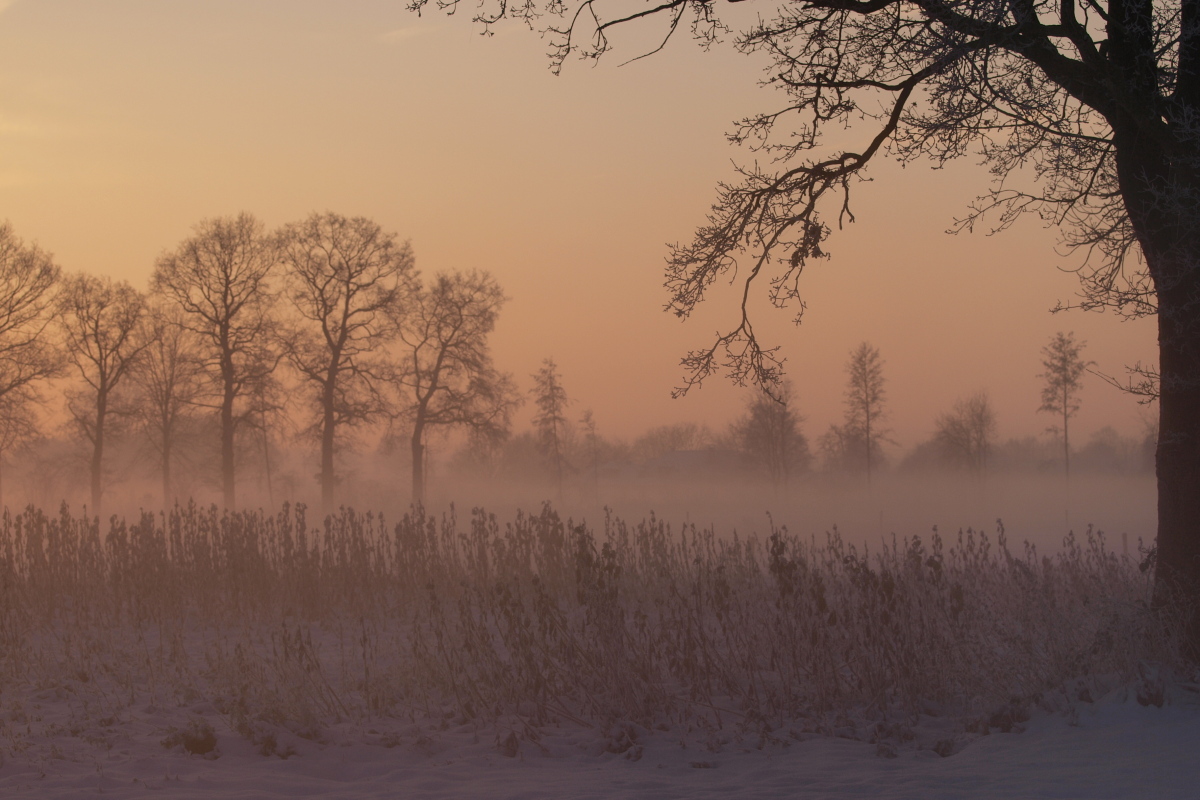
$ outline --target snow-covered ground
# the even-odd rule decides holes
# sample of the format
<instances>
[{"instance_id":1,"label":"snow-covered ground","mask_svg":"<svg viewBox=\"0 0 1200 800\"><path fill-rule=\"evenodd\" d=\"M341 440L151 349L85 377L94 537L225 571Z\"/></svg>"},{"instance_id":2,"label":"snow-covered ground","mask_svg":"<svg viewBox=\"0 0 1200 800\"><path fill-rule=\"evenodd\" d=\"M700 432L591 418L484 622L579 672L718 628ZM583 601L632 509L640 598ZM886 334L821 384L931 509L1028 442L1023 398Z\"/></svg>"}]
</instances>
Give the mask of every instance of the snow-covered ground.
<instances>
[{"instance_id":1,"label":"snow-covered ground","mask_svg":"<svg viewBox=\"0 0 1200 800\"><path fill-rule=\"evenodd\" d=\"M823 546L775 532L769 539L725 539L690 527L677 534L653 519L633 527L610 521L600 533L566 524L550 510L503 525L479 512L461 529L453 519L407 518L393 527L348 511L308 530L302 513L220 515L192 508L130 526L116 520L105 538L87 519L49 518L33 510L0 522L0 798L157 797L224 798L584 798L1200 798L1200 674L1179 656L1179 615L1150 611L1150 576L1091 532L1046 558L970 531L949 542L904 540L866 555L832 535Z\"/></svg>"},{"instance_id":2,"label":"snow-covered ground","mask_svg":"<svg viewBox=\"0 0 1200 800\"><path fill-rule=\"evenodd\" d=\"M221 717L200 705L188 712L213 723L218 749L205 757L162 745L179 714L145 707L104 723L85 723L68 695L53 689L28 699L25 724L5 719L0 795L7 798L150 797L223 798L467 798L946 798L1200 798L1200 704L1190 690L1172 690L1162 708L1140 705L1129 690L1118 688L1093 703L1079 703L1074 714L1037 711L1020 732L974 737L955 754L943 758L916 742L898 747L895 758L881 757L878 746L839 738L803 736L755 747L727 744L715 750L688 744L669 732L642 733L640 744L621 754L605 752L593 730L567 727L547 729L537 745L521 740L514 755L506 755L504 736L455 727L432 735L366 726L325 730L321 742L298 738L278 742L278 750L295 749L291 757L263 756L251 741L222 725Z\"/></svg>"}]
</instances>

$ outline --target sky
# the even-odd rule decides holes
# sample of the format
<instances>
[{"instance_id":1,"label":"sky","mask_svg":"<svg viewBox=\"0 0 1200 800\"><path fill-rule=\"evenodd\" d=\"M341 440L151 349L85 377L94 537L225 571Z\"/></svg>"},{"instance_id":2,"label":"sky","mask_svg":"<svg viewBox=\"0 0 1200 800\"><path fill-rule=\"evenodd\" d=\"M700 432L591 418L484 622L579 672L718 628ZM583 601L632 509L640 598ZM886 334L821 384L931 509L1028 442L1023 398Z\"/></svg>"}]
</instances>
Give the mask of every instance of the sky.
<instances>
[{"instance_id":1,"label":"sky","mask_svg":"<svg viewBox=\"0 0 1200 800\"><path fill-rule=\"evenodd\" d=\"M593 408L602 434L630 438L653 426L692 420L720 429L739 412L749 393L717 377L679 401L669 396L682 377L679 358L736 318L735 294L722 286L687 323L663 312L666 244L688 240L715 197L714 186L754 156L724 140L734 121L782 99L759 85L763 64L719 46L706 53L682 36L653 57L623 64L650 40L634 41L597 63L569 62L560 77L551 74L542 38L515 25L484 38L467 13L414 15L396 0L0 0L0 218L53 254L64 269L116 276L145 289L156 257L188 236L200 219L247 210L274 227L322 210L369 217L412 242L422 272L489 269L511 297L493 339L497 362L525 388L544 357L556 359L576 414ZM1078 292L1071 259L1056 251L1057 233L1030 217L1000 236L944 233L988 183L986 169L967 159L936 171L927 164L878 163L857 191L857 220L827 243L833 258L811 265L802 282L808 309L801 327L791 325L792 312L758 309L763 341L781 346L810 438L841 419L846 355L862 340L876 344L885 360L891 428L899 446L910 446L931 435L934 417L963 396L986 389L996 405L1001 437L1041 434L1052 422L1040 405L1040 348L1060 329L1088 342L1085 355L1108 375L1155 356L1154 320L1130 322L1095 313L1048 313ZM1129 434L1143 432L1149 411L1090 376L1074 430L1085 436L1108 424ZM838 138L853 145L865 134L851 129Z\"/></svg>"}]
</instances>

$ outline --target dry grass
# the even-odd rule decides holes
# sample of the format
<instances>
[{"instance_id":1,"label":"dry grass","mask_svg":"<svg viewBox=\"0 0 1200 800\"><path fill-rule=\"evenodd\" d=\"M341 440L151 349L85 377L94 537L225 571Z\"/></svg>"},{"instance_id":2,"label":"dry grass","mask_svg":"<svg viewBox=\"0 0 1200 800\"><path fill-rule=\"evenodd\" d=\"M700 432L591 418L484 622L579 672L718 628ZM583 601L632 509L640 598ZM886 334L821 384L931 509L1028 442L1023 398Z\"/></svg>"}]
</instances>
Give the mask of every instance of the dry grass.
<instances>
[{"instance_id":1,"label":"dry grass","mask_svg":"<svg viewBox=\"0 0 1200 800\"><path fill-rule=\"evenodd\" d=\"M825 733L879 731L930 714L996 722L998 709L1015 708L1088 676L1135 677L1143 664L1175 664L1175 626L1147 608L1151 582L1134 562L1107 551L1102 534L1090 532L1051 556L1009 550L1004 536L965 531L951 541L906 539L867 553L831 534L821 544L774 531L767 539L724 537L688 526L676 531L654 517L635 526L609 518L600 532L565 522L548 508L505 524L478 510L463 530L452 516L433 518L416 511L394 524L346 509L310 529L302 506L269 516L253 513L223 514L193 506L129 523L114 517L106 531L63 510L56 519L32 508L0 522L0 686L9 711L33 691L69 691L86 718L117 719L133 706L215 708L241 735L274 754L278 727L312 738L339 722L370 727L382 719L431 725L476 724L509 732L496 738L505 747L559 721L592 726L605 733L613 750L627 750L641 728L705 730L719 743L731 735L767 737L786 726Z\"/></svg>"}]
</instances>

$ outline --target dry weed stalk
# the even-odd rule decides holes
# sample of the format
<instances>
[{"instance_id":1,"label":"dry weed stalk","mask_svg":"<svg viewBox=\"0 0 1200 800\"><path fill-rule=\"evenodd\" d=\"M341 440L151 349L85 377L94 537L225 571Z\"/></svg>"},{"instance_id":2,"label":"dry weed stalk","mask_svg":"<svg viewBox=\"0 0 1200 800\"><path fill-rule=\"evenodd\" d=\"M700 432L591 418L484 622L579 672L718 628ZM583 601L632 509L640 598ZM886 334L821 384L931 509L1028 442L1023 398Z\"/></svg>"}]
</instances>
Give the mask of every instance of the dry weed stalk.
<instances>
[{"instance_id":1,"label":"dry weed stalk","mask_svg":"<svg viewBox=\"0 0 1200 800\"><path fill-rule=\"evenodd\" d=\"M274 513L220 513L192 506L128 523L114 517L102 535L96 521L31 509L0 519L0 668L5 695L32 683L69 685L113 715L148 691L153 702L187 704L206 697L244 735L267 739L264 723L319 737L322 725L385 717L437 724L502 724L534 739L539 728L561 719L631 735L622 725L732 732L769 732L805 719L813 730L828 730L849 720L908 720L930 712L970 716L1054 689L1073 677L1114 673L1132 678L1145 661L1173 664L1178 651L1173 618L1149 610L1150 578L1132 561L1107 551L1103 535L1090 530L1051 556L1009 550L1002 526L995 537L968 529L953 540L894 539L872 553L845 542L834 530L821 545L774 529L765 541L686 526L677 532L655 517L633 526L609 517L600 533L562 520L548 507L505 524L477 509L464 532L452 513L437 519L416 510L391 527L379 516L343 509L310 529L303 506Z\"/></svg>"}]
</instances>

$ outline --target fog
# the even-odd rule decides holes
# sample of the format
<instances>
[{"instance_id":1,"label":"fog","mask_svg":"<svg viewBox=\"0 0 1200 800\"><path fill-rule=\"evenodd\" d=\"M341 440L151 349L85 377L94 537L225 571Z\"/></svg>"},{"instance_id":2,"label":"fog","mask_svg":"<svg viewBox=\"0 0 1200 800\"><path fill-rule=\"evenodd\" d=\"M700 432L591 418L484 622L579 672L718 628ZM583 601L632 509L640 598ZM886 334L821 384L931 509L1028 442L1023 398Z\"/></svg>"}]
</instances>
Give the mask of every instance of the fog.
<instances>
[{"instance_id":1,"label":"fog","mask_svg":"<svg viewBox=\"0 0 1200 800\"><path fill-rule=\"evenodd\" d=\"M541 47L528 36L478 38L467 19L416 19L398 4L273 3L220 7L194 2L155 7L118 1L64 15L44 3L2 3L8 152L19 168L3 181L6 212L20 237L40 244L67 271L83 269L144 287L160 255L180 242L199 221L246 208L274 227L324 208L367 217L412 243L422 275L475 267L489 270L510 299L494 331L495 366L522 384L543 357L557 357L575 414L594 406L604 434L634 437L646 426L684 420L721 426L745 404L742 391L717 378L678 402L669 397L683 376L678 359L731 320L737 287L714 287L713 301L684 327L662 311L664 241L686 241L704 217L716 186L748 152L731 148L723 134L732 120L775 106L776 95L754 90L762 64L725 49L672 48L653 59L550 77ZM1050 421L1036 410L1042 346L1055 331L1074 330L1097 370L1114 376L1156 352L1154 319L1126 322L1117 315L1047 313L1077 292L1077 278L1054 253L1055 232L1027 224L997 238L940 236L987 183L986 167L964 162L933 171L881 162L856 195L858 224L831 235L832 261L809 269L803 282L808 309L802 332L753 298L765 346L781 346L789 377L804 381L799 394L810 443L842 414L845 354L863 340L884 343L891 429L907 442L928 434L931 418L964 394L987 388L1003 415L1004 435L1029 435ZM565 515L597 520L605 508L632 520L654 512L674 523L710 524L721 532L766 532L770 518L796 532L821 536L833 527L855 539L1005 525L1010 538L1051 546L1067 531L1092 525L1132 540L1153 535L1153 486L1148 471L1078 472L1068 487L1054 466L990 471L984 479L901 470L902 453L871 483L813 468L779 489L759 473L669 477L634 462L584 487L576 475L562 491L524 465L504 465L487 480L454 471L448 446L431 474L428 508L487 508L502 516L551 502ZM76 443L51 440L35 455L5 451L4 504L82 508L87 478ZM267 470L253 441L243 442L238 473L239 505L272 509L287 501L315 503L315 460L296 436L280 431L270 444L275 463ZM342 462L339 501L397 516L409 503L407 466L364 439ZM151 451L125 442L106 453L104 514L162 507ZM174 477L176 499L217 503L211 429L188 445ZM1089 378L1077 430L1135 427L1141 408L1128 396ZM60 437L61 401L47 392L45 435ZM313 91L336 100L337 113L312 117ZM528 425L528 402L514 426Z\"/></svg>"},{"instance_id":2,"label":"fog","mask_svg":"<svg viewBox=\"0 0 1200 800\"><path fill-rule=\"evenodd\" d=\"M849 542L871 545L882 538L919 536L926 538L936 530L945 540L968 528L995 534L1001 521L1011 548L1028 541L1044 552L1056 551L1069 531L1082 535L1089 527L1106 533L1110 548L1135 555L1139 538L1148 544L1154 539L1156 501L1153 475L1093 474L1073 476L1069 485L1061 475L1013 474L994 476L982 482L962 476L946 475L934 477L892 474L878 477L868 489L860 479L814 475L780 492L744 479L686 481L657 478L604 484L597 493L567 492L561 500L537 485L510 483L500 486L446 487L435 493L430 509L445 511L452 505L461 517L478 505L504 521L519 511L538 512L546 502L561 515L599 527L607 514L628 521L638 521L653 515L676 528L688 524L711 529L723 536L755 534L762 538L770 534L772 526L821 541L834 530Z\"/></svg>"},{"instance_id":3,"label":"fog","mask_svg":"<svg viewBox=\"0 0 1200 800\"><path fill-rule=\"evenodd\" d=\"M893 468L872 477L812 471L792 477L786 487L777 487L753 469L714 471L663 468L662 464L611 463L594 482L572 475L561 490L545 475L510 471L488 477L456 475L450 462L434 464L426 511L439 515L454 513L463 524L476 508L495 515L502 525L520 513L539 514L547 505L563 518L601 530L607 515L632 523L654 516L677 531L686 525L711 529L720 536L769 536L774 527L820 542L836 531L845 541L870 547L886 539L939 534L948 541L967 528L994 534L1002 527L1014 551L1027 541L1046 553L1057 551L1069 531L1081 535L1089 528L1106 533L1109 548L1137 557L1138 542L1151 543L1155 537L1156 497L1152 471L1083 470L1067 479L1060 469L999 471L982 477L942 470L916 471ZM301 449L274 455L270 487L260 464L244 463L238 478L240 508L274 513L285 503L305 503L311 525L322 516L312 454ZM54 514L63 502L76 514L86 505L86 472L81 461L60 455L59 468L51 469L46 455L31 469L28 454L7 467L3 502L12 512L30 503ZM361 454L349 460L338 504L377 513L394 522L410 510L409 471L397 455ZM135 477L153 466L146 457L127 454L113 465L129 472L106 493L102 516L121 515L132 521L142 512L162 509L160 484L148 476ZM190 473L180 470L178 503L220 504L219 485L202 464Z\"/></svg>"},{"instance_id":4,"label":"fog","mask_svg":"<svg viewBox=\"0 0 1200 800\"><path fill-rule=\"evenodd\" d=\"M594 11L596 43L613 33L616 50L594 70L571 59L557 78L546 67L547 38L481 22L495 3L447 15L457 4L298 0L54 3L0 0L0 198L0 795L222 795L475 796L587 795L927 796L959 786L985 792L1012 778L1079 796L1195 791L1191 756L1200 720L1168 728L1164 720L1194 711L1200 677L1182 646L1191 608L1172 605L1169 546L1159 576L1144 567L1157 530L1154 405L1134 389L1159 361L1159 320L1147 310L1140 260L1114 294L1058 224L1097 212L1106 231L1115 196L1063 197L1103 146L1031 151L984 125L985 158L950 158L966 140L895 115L881 148L875 102L912 60L840 27L866 71L842 85L831 72L816 79L818 118L785 133L798 95L777 92L824 55L769 64L797 41L759 29L750 4L687 4L701 18L663 41L657 29L599 22L630 3ZM1015 200L969 235L945 237L991 187L1036 198L1072 211L1011 225ZM763 374L698 368L717 334L734 357L751 323L769 366ZM801 206L819 200L825 217L786 213L775 187L793 186ZM724 225L747 179L757 224ZM864 82L877 95L864 106L823 101ZM798 165L809 136L829 166L769 175ZM710 13L733 25L716 47L703 40ZM559 14L564 4L498 6L514 15ZM1013 72L1014 108L1037 94ZM1095 306L1101 296L1120 313L1050 313ZM1167 44L1162 74L1187 74ZM914 90L926 123L946 116ZM758 122L786 107L774 139ZM1006 176L1005 153L1030 157Z\"/></svg>"}]
</instances>

